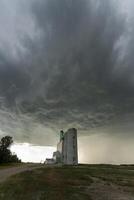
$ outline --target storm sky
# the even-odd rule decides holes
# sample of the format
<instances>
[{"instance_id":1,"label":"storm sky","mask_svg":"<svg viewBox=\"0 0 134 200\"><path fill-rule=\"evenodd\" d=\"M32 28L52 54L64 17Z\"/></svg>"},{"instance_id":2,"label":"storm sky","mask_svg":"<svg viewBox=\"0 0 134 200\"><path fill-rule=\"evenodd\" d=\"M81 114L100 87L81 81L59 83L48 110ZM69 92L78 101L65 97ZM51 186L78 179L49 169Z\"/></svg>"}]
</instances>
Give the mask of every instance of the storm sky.
<instances>
[{"instance_id":1,"label":"storm sky","mask_svg":"<svg viewBox=\"0 0 134 200\"><path fill-rule=\"evenodd\" d=\"M78 129L79 137L79 142L81 153L89 151L89 158L84 158L84 162L134 162L134 158L129 155L134 153L134 115L134 51L134 4L133 0L34 0L0 0L0 136L9 135L13 136L15 142L23 143L25 142L39 146L44 145L56 146L59 135L59 130L74 127ZM116 156L109 159L109 152L111 152ZM97 158L98 151L100 151L102 160ZM93 144L94 149L91 153ZM101 139L102 143L98 143Z\"/></svg>"}]
</instances>

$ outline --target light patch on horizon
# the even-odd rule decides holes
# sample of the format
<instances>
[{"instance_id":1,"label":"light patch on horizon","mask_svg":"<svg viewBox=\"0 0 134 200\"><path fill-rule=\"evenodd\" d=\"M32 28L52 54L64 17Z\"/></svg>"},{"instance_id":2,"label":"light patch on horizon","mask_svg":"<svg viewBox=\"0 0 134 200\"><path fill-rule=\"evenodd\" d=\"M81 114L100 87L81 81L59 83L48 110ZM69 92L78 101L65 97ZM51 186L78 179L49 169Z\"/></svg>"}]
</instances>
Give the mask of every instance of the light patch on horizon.
<instances>
[{"instance_id":1,"label":"light patch on horizon","mask_svg":"<svg viewBox=\"0 0 134 200\"><path fill-rule=\"evenodd\" d=\"M47 146L37 146L31 145L28 143L24 143L20 144L16 143L11 146L11 151L16 154L17 154L18 158L22 160L22 162L30 162L37 163L42 162L42 163L44 162L46 158L52 158L53 153L56 149L55 147Z\"/></svg>"},{"instance_id":2,"label":"light patch on horizon","mask_svg":"<svg viewBox=\"0 0 134 200\"><path fill-rule=\"evenodd\" d=\"M94 135L88 136L84 136L79 138L78 142L79 152L78 150L79 157L79 161L80 163L93 164L130 164L134 163L134 157L132 152L134 152L133 138L129 138L121 137L116 135L100 134L102 135L96 134Z\"/></svg>"}]
</instances>

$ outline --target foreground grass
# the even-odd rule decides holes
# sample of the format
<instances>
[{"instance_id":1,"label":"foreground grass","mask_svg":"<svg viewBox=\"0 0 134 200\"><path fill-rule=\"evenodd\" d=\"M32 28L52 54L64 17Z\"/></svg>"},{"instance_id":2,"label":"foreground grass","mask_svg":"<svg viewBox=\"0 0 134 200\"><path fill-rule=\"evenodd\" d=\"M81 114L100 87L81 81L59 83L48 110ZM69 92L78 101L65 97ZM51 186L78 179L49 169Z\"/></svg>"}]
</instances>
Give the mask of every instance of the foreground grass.
<instances>
[{"instance_id":1,"label":"foreground grass","mask_svg":"<svg viewBox=\"0 0 134 200\"><path fill-rule=\"evenodd\" d=\"M127 187L134 188L134 165L124 165L120 166L114 165L89 165L88 172L86 173L90 173L90 176L98 178L106 182L107 183L112 183L121 186ZM87 165L85 169L86 171L87 169Z\"/></svg>"},{"instance_id":2,"label":"foreground grass","mask_svg":"<svg viewBox=\"0 0 134 200\"><path fill-rule=\"evenodd\" d=\"M134 185L134 166L122 166L100 165L81 165L77 167L51 167L38 169L21 173L12 177L0 186L0 200L89 200L91 199L86 189L93 184L94 177L106 182L106 184L112 183L126 187L130 187L133 191Z\"/></svg>"},{"instance_id":3,"label":"foreground grass","mask_svg":"<svg viewBox=\"0 0 134 200\"><path fill-rule=\"evenodd\" d=\"M25 165L25 163L3 163L1 164L0 165L0 170L3 169L14 167L21 166L21 165Z\"/></svg>"},{"instance_id":4,"label":"foreground grass","mask_svg":"<svg viewBox=\"0 0 134 200\"><path fill-rule=\"evenodd\" d=\"M0 165L0 170L6 169L14 167L28 166L34 166L32 167L37 166L42 166L42 164L38 163L3 163L1 164Z\"/></svg>"},{"instance_id":5,"label":"foreground grass","mask_svg":"<svg viewBox=\"0 0 134 200\"><path fill-rule=\"evenodd\" d=\"M81 170L73 168L67 167L63 167L65 168L44 168L36 170L24 172L20 174L14 176L9 179L8 181L1 185L0 190L0 199L3 200L46 200L69 200L80 199L85 200L90 199L89 195L85 193L85 187L91 184L92 183L92 179L91 179L84 174L81 173Z\"/></svg>"}]
</instances>

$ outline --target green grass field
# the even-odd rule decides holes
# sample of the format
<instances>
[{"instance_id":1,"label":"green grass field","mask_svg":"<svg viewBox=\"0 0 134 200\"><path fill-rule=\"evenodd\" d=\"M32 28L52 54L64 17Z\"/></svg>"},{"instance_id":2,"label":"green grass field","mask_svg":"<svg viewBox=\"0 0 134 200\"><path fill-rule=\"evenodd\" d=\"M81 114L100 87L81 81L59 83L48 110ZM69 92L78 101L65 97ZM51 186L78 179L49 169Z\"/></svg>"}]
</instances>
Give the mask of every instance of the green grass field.
<instances>
[{"instance_id":1,"label":"green grass field","mask_svg":"<svg viewBox=\"0 0 134 200\"><path fill-rule=\"evenodd\" d=\"M95 180L99 180L98 184L99 183L103 183L105 187L109 187L109 185L114 184L115 186L123 188L123 190L129 192L134 197L134 166L123 166L101 165L80 165L77 167L66 167L68 166L60 167L49 167L38 169L31 171L27 171L16 175L9 178L7 181L0 185L0 200L94 200L90 195L92 188L92 184L95 188L94 184Z\"/></svg>"},{"instance_id":2,"label":"green grass field","mask_svg":"<svg viewBox=\"0 0 134 200\"><path fill-rule=\"evenodd\" d=\"M1 164L0 165L0 170L3 169L14 167L21 166L21 165L25 165L25 163L3 163Z\"/></svg>"}]
</instances>

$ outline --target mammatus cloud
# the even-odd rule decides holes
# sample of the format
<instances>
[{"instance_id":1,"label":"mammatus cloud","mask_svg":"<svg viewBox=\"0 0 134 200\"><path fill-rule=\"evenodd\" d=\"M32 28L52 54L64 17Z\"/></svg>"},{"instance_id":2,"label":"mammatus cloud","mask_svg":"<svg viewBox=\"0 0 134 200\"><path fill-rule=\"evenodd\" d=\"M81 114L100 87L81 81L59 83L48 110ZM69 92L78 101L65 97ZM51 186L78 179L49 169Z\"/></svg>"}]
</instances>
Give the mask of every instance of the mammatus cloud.
<instances>
[{"instance_id":1,"label":"mammatus cloud","mask_svg":"<svg viewBox=\"0 0 134 200\"><path fill-rule=\"evenodd\" d=\"M78 128L80 135L102 132L106 132L110 135L122 133L123 136L128 133L128 137L133 137L133 131L132 124L133 118L134 96L133 91L134 87L133 54L133 42L134 38L133 21L133 4L132 0L127 1L103 0L50 0L28 1L24 0L20 2L13 0L12 3L8 0L2 0L0 3L0 22L1 26L0 37L0 108L1 134L10 134L14 136L16 141L42 144L54 144L57 138L58 130L62 128L66 129L70 127L74 127Z\"/></svg>"}]
</instances>

